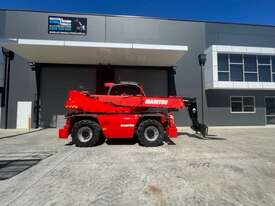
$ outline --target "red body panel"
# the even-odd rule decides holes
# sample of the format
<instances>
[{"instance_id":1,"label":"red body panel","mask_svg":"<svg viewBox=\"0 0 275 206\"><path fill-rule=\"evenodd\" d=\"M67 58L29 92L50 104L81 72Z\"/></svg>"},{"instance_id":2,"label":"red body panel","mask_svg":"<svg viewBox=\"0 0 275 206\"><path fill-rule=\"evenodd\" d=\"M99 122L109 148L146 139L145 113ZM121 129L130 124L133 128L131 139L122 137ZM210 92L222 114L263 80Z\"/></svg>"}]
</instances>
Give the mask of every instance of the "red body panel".
<instances>
[{"instance_id":1,"label":"red body panel","mask_svg":"<svg viewBox=\"0 0 275 206\"><path fill-rule=\"evenodd\" d=\"M174 109L176 110L184 108L184 104L181 97L159 97L137 96L125 96L103 95L88 95L80 91L72 90L70 92L67 100L65 106L68 109L75 109L93 113L132 113L136 111L144 111L150 108L161 108Z\"/></svg>"},{"instance_id":2,"label":"red body panel","mask_svg":"<svg viewBox=\"0 0 275 206\"><path fill-rule=\"evenodd\" d=\"M99 123L106 138L133 138L137 127L139 119L142 117L142 114L102 114L97 116ZM170 138L176 138L177 136L177 130L173 115L171 113L168 115L163 113L160 117L160 122L164 125L168 125L164 128L167 134ZM72 126L70 122L72 122L68 118L64 127L65 128L59 129L59 138L63 139L68 137L70 134L70 130Z\"/></svg>"},{"instance_id":3,"label":"red body panel","mask_svg":"<svg viewBox=\"0 0 275 206\"><path fill-rule=\"evenodd\" d=\"M69 110L76 110L80 112L95 114L104 134L108 138L133 138L139 120L146 110L150 108L164 108L172 110L177 110L185 107L182 97L173 96L167 97L154 97L138 95L136 96L132 96L100 95L88 95L87 93L75 90L70 90L65 106ZM156 112L152 114L154 117L154 114L158 113L161 122L164 126L165 131L169 137L177 137L177 132L176 125L172 114ZM59 130L59 138L66 138L70 135L73 124L73 117L69 117L64 127Z\"/></svg>"},{"instance_id":4,"label":"red body panel","mask_svg":"<svg viewBox=\"0 0 275 206\"><path fill-rule=\"evenodd\" d=\"M169 114L169 119L168 126L166 130L167 134L170 138L176 138L177 136L177 130L176 125L174 119L174 117L172 113Z\"/></svg>"},{"instance_id":5,"label":"red body panel","mask_svg":"<svg viewBox=\"0 0 275 206\"><path fill-rule=\"evenodd\" d=\"M98 119L103 131L104 135L108 138L132 138L134 134L136 124L140 116L139 114L104 114L102 115L98 115Z\"/></svg>"},{"instance_id":6,"label":"red body panel","mask_svg":"<svg viewBox=\"0 0 275 206\"><path fill-rule=\"evenodd\" d=\"M68 118L63 128L59 129L58 131L59 135L58 133L59 138L64 139L68 138L68 137L70 133L70 127L71 129L70 121Z\"/></svg>"}]
</instances>

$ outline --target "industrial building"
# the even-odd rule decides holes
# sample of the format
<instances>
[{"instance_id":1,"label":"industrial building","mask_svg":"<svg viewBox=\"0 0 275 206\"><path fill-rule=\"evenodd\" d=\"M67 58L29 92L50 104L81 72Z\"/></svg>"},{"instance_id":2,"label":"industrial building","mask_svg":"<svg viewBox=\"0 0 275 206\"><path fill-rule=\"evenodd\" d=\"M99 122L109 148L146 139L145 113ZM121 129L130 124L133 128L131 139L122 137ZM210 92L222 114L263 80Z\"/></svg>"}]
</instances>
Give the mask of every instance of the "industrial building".
<instances>
[{"instance_id":1,"label":"industrial building","mask_svg":"<svg viewBox=\"0 0 275 206\"><path fill-rule=\"evenodd\" d=\"M206 54L207 59L203 72L204 115L206 124L210 126L239 126L275 124L275 26L270 26L166 19L140 17L100 15L89 14L41 12L10 10L0 10L0 44L3 52L0 52L0 98L1 102L0 119L1 128L21 128L36 127L58 127L63 126L65 110L63 105L69 89L78 89L101 93L105 92L103 84L107 82L132 81L137 82L144 86L146 95L157 95L162 96L173 95L197 97L201 116L201 71L197 56L202 53ZM183 110L175 113L177 126L186 126L190 124L187 112Z\"/></svg>"}]
</instances>

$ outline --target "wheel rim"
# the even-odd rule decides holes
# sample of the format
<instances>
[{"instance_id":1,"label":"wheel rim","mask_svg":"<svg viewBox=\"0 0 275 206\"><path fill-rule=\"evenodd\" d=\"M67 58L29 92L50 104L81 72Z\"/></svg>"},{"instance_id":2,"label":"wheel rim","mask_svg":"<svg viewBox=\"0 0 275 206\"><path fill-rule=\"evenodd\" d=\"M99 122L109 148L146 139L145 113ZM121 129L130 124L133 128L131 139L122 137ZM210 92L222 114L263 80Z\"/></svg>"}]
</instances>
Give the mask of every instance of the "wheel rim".
<instances>
[{"instance_id":1,"label":"wheel rim","mask_svg":"<svg viewBox=\"0 0 275 206\"><path fill-rule=\"evenodd\" d=\"M90 141L92 139L93 135L93 131L90 127L86 126L85 127L81 127L78 131L77 135L79 140L80 141L84 143Z\"/></svg>"},{"instance_id":2,"label":"wheel rim","mask_svg":"<svg viewBox=\"0 0 275 206\"><path fill-rule=\"evenodd\" d=\"M156 138L157 140L160 134L158 128L154 126L149 126L145 129L144 133L144 137L147 138L145 139L151 142L156 140Z\"/></svg>"}]
</instances>

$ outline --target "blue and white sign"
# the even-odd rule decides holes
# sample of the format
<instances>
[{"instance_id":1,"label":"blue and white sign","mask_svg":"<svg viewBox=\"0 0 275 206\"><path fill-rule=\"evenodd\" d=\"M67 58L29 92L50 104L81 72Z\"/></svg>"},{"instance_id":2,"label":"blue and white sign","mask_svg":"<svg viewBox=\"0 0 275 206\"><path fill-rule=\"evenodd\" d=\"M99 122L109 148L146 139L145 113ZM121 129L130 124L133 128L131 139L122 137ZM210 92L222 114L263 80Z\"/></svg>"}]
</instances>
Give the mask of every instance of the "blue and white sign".
<instances>
[{"instance_id":1,"label":"blue and white sign","mask_svg":"<svg viewBox=\"0 0 275 206\"><path fill-rule=\"evenodd\" d=\"M53 16L49 16L48 19L48 33L53 34L67 34L86 35L87 33L87 18L69 17Z\"/></svg>"}]
</instances>

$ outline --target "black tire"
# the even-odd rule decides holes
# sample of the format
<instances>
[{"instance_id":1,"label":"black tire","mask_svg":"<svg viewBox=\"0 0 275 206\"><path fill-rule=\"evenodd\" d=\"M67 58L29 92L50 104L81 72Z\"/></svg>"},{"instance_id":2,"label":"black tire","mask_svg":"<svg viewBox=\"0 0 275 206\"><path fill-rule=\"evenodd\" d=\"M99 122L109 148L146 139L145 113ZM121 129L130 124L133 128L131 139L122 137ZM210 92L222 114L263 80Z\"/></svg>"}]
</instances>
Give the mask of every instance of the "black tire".
<instances>
[{"instance_id":1,"label":"black tire","mask_svg":"<svg viewBox=\"0 0 275 206\"><path fill-rule=\"evenodd\" d=\"M77 122L76 122L73 127L72 130L72 139L76 146L79 147L88 147L95 146L99 143L101 135L101 129L98 123L95 122L91 120L81 120Z\"/></svg>"},{"instance_id":2,"label":"black tire","mask_svg":"<svg viewBox=\"0 0 275 206\"><path fill-rule=\"evenodd\" d=\"M149 119L140 123L137 130L137 137L141 145L142 145L146 147L154 147L162 145L163 143L164 138L165 134L164 129L162 125L159 121L153 119Z\"/></svg>"}]
</instances>

